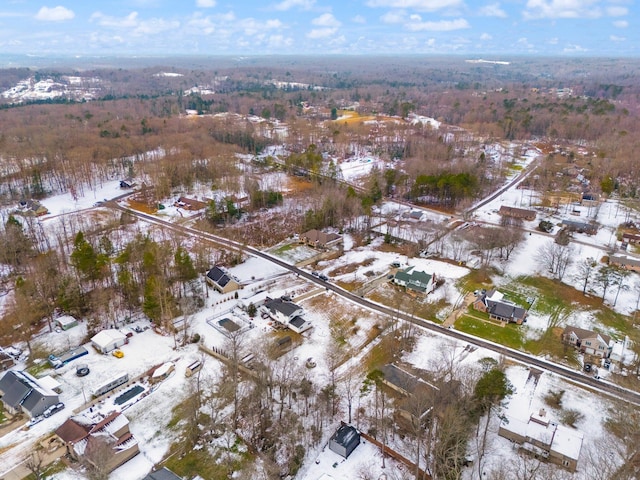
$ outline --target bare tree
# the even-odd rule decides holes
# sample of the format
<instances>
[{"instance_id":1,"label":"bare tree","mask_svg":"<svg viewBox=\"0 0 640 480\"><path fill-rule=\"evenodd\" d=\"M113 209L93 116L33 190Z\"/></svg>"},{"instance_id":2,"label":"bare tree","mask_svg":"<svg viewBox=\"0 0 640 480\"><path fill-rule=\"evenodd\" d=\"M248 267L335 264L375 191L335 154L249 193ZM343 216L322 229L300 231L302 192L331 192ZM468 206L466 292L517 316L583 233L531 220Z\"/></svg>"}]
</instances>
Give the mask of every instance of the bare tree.
<instances>
[{"instance_id":1,"label":"bare tree","mask_svg":"<svg viewBox=\"0 0 640 480\"><path fill-rule=\"evenodd\" d=\"M115 440L110 435L93 435L89 437L82 460L82 463L86 470L89 480L108 480L111 469L111 464L114 457L114 452L113 448Z\"/></svg>"},{"instance_id":2,"label":"bare tree","mask_svg":"<svg viewBox=\"0 0 640 480\"><path fill-rule=\"evenodd\" d=\"M557 280L562 281L568 267L571 264L573 255L573 248L569 245L563 245L550 241L540 247L537 255L540 262Z\"/></svg>"},{"instance_id":3,"label":"bare tree","mask_svg":"<svg viewBox=\"0 0 640 480\"><path fill-rule=\"evenodd\" d=\"M44 453L41 448L36 447L34 450L27 455L24 461L24 466L28 469L31 474L32 478L36 480L41 480L45 478L45 473Z\"/></svg>"}]
</instances>

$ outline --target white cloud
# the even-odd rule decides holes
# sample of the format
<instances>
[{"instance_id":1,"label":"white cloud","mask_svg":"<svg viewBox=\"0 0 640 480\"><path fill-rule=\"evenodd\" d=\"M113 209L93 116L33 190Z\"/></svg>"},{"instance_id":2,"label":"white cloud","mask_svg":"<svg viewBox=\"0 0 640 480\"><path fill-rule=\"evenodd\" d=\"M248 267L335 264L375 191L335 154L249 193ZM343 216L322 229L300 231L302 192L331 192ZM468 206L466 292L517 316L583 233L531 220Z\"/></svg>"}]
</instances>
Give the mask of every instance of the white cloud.
<instances>
[{"instance_id":1,"label":"white cloud","mask_svg":"<svg viewBox=\"0 0 640 480\"><path fill-rule=\"evenodd\" d=\"M283 36L284 35L272 35L268 38L267 43L269 47L274 48L288 48L293 46L294 42L292 38Z\"/></svg>"},{"instance_id":2,"label":"white cloud","mask_svg":"<svg viewBox=\"0 0 640 480\"><path fill-rule=\"evenodd\" d=\"M203 8L212 8L216 6L216 1L214 0L196 0L196 7Z\"/></svg>"},{"instance_id":3,"label":"white cloud","mask_svg":"<svg viewBox=\"0 0 640 480\"><path fill-rule=\"evenodd\" d=\"M493 4L487 5L480 8L479 13L480 15L485 16L493 17L506 18L507 16L506 12L501 8L499 3L495 3Z\"/></svg>"},{"instance_id":4,"label":"white cloud","mask_svg":"<svg viewBox=\"0 0 640 480\"><path fill-rule=\"evenodd\" d=\"M526 9L523 13L524 19L561 18L598 18L602 15L602 11L598 6L599 0L527 0Z\"/></svg>"},{"instance_id":5,"label":"white cloud","mask_svg":"<svg viewBox=\"0 0 640 480\"><path fill-rule=\"evenodd\" d=\"M624 16L628 14L628 8L620 6L611 6L606 8L607 15L614 17L623 16Z\"/></svg>"},{"instance_id":6,"label":"white cloud","mask_svg":"<svg viewBox=\"0 0 640 480\"><path fill-rule=\"evenodd\" d=\"M313 29L307 33L307 37L311 39L318 39L330 37L334 35L337 32L337 28L322 28L318 29Z\"/></svg>"},{"instance_id":7,"label":"white cloud","mask_svg":"<svg viewBox=\"0 0 640 480\"><path fill-rule=\"evenodd\" d=\"M351 20L355 23L364 24L366 23L366 19L361 15L357 15Z\"/></svg>"},{"instance_id":8,"label":"white cloud","mask_svg":"<svg viewBox=\"0 0 640 480\"><path fill-rule=\"evenodd\" d=\"M429 21L422 22L421 20L414 19L406 24L406 28L411 31L450 31L470 28L469 23L464 19L461 18L453 20Z\"/></svg>"},{"instance_id":9,"label":"white cloud","mask_svg":"<svg viewBox=\"0 0 640 480\"><path fill-rule=\"evenodd\" d=\"M390 11L380 17L380 19L383 23L390 24L394 24L403 23L406 19L406 12L402 11Z\"/></svg>"},{"instance_id":10,"label":"white cloud","mask_svg":"<svg viewBox=\"0 0 640 480\"><path fill-rule=\"evenodd\" d=\"M556 37L552 37L554 38L550 38L547 43L553 45L557 45L559 41L560 40Z\"/></svg>"},{"instance_id":11,"label":"white cloud","mask_svg":"<svg viewBox=\"0 0 640 480\"><path fill-rule=\"evenodd\" d=\"M102 12L96 12L91 15L90 21L96 21L99 25L107 27L116 28L135 28L138 24L138 12L134 11L125 17L115 17L103 14Z\"/></svg>"},{"instance_id":12,"label":"white cloud","mask_svg":"<svg viewBox=\"0 0 640 480\"><path fill-rule=\"evenodd\" d=\"M38 11L35 17L37 20L46 21L62 21L74 19L75 15L73 11L62 6L58 6L51 8L44 6Z\"/></svg>"},{"instance_id":13,"label":"white cloud","mask_svg":"<svg viewBox=\"0 0 640 480\"><path fill-rule=\"evenodd\" d=\"M624 20L618 20L613 22L613 25L618 28L627 28L629 24L628 21Z\"/></svg>"},{"instance_id":14,"label":"white cloud","mask_svg":"<svg viewBox=\"0 0 640 480\"><path fill-rule=\"evenodd\" d=\"M627 40L625 39L627 38L614 35L610 35L610 40L616 42L623 42Z\"/></svg>"},{"instance_id":15,"label":"white cloud","mask_svg":"<svg viewBox=\"0 0 640 480\"><path fill-rule=\"evenodd\" d=\"M180 26L180 22L175 20L167 20L160 18L153 18L146 20L139 19L138 12L134 11L124 17L115 17L103 14L102 12L96 12L91 15L90 21L95 22L104 27L120 29L127 29L131 30L131 35L137 36L152 35L172 30L177 30Z\"/></svg>"},{"instance_id":16,"label":"white cloud","mask_svg":"<svg viewBox=\"0 0 640 480\"><path fill-rule=\"evenodd\" d=\"M341 22L336 19L331 13L325 13L315 18L310 22L314 25L324 27L337 27L341 26Z\"/></svg>"},{"instance_id":17,"label":"white cloud","mask_svg":"<svg viewBox=\"0 0 640 480\"><path fill-rule=\"evenodd\" d=\"M493 38L492 35L491 35L487 33L483 33L480 35L480 39L484 41L491 40Z\"/></svg>"},{"instance_id":18,"label":"white cloud","mask_svg":"<svg viewBox=\"0 0 640 480\"><path fill-rule=\"evenodd\" d=\"M463 0L367 0L366 5L373 8L378 7L404 9L412 9L422 11L434 11L448 8L464 6Z\"/></svg>"},{"instance_id":19,"label":"white cloud","mask_svg":"<svg viewBox=\"0 0 640 480\"><path fill-rule=\"evenodd\" d=\"M304 10L308 10L312 8L315 3L315 0L283 0L283 1L273 6L274 10L285 11L298 7Z\"/></svg>"},{"instance_id":20,"label":"white cloud","mask_svg":"<svg viewBox=\"0 0 640 480\"><path fill-rule=\"evenodd\" d=\"M589 50L579 45L568 44L563 50L564 53L577 53L586 52Z\"/></svg>"},{"instance_id":21,"label":"white cloud","mask_svg":"<svg viewBox=\"0 0 640 480\"><path fill-rule=\"evenodd\" d=\"M244 33L251 36L261 33L267 30L279 29L283 27L282 21L276 19L272 20L261 21L251 18L246 18L238 22L238 26L243 29Z\"/></svg>"}]
</instances>

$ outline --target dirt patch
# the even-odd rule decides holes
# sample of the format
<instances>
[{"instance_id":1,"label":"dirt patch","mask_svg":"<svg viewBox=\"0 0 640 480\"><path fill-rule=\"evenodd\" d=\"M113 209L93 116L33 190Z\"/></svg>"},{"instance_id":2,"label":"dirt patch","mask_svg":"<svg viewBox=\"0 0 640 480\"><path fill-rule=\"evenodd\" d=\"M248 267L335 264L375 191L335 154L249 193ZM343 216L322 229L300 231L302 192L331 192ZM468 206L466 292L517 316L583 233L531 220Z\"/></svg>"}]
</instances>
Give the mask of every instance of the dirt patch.
<instances>
[{"instance_id":1,"label":"dirt patch","mask_svg":"<svg viewBox=\"0 0 640 480\"><path fill-rule=\"evenodd\" d=\"M147 203L135 200L129 200L128 203L129 207L134 210L149 214L154 214L158 211L157 206L151 206Z\"/></svg>"},{"instance_id":2,"label":"dirt patch","mask_svg":"<svg viewBox=\"0 0 640 480\"><path fill-rule=\"evenodd\" d=\"M367 267L375 262L375 258L371 257L366 259L363 262L348 264L334 269L329 272L329 276L337 276L352 273L360 267Z\"/></svg>"}]
</instances>

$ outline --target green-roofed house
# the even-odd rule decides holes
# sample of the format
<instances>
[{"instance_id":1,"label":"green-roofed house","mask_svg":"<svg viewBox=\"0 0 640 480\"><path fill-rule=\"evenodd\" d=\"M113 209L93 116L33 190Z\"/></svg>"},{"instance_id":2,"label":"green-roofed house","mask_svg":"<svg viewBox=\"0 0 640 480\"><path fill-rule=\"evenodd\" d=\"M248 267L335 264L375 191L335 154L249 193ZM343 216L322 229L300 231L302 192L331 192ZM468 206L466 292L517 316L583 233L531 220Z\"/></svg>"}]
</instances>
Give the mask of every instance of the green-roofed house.
<instances>
[{"instance_id":1,"label":"green-roofed house","mask_svg":"<svg viewBox=\"0 0 640 480\"><path fill-rule=\"evenodd\" d=\"M400 270L393 276L393 282L398 285L405 287L407 291L426 295L434 290L435 286L435 275L431 275L415 269L415 267L411 266L405 269Z\"/></svg>"}]
</instances>

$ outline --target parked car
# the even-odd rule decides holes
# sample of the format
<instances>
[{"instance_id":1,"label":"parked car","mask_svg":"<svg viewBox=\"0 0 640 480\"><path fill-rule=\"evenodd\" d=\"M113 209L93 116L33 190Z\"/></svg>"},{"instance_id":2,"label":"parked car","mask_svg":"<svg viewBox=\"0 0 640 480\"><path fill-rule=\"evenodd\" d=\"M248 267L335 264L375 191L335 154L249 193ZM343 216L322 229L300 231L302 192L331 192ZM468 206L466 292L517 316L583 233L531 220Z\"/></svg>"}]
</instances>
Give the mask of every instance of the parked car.
<instances>
[{"instance_id":1,"label":"parked car","mask_svg":"<svg viewBox=\"0 0 640 480\"><path fill-rule=\"evenodd\" d=\"M38 416L31 418L31 419L28 424L29 427L36 425L38 423L39 423L45 419L46 418L42 415L38 415Z\"/></svg>"},{"instance_id":2,"label":"parked car","mask_svg":"<svg viewBox=\"0 0 640 480\"><path fill-rule=\"evenodd\" d=\"M589 363L585 364L584 365L584 371L586 372L590 372L592 368L591 364L587 364Z\"/></svg>"},{"instance_id":3,"label":"parked car","mask_svg":"<svg viewBox=\"0 0 640 480\"><path fill-rule=\"evenodd\" d=\"M60 402L56 404L51 406L46 410L45 410L43 414L45 418L47 418L65 408L65 404L62 402Z\"/></svg>"},{"instance_id":4,"label":"parked car","mask_svg":"<svg viewBox=\"0 0 640 480\"><path fill-rule=\"evenodd\" d=\"M76 367L76 375L79 377L83 377L89 374L91 372L90 371L89 367L85 364L81 364Z\"/></svg>"},{"instance_id":5,"label":"parked car","mask_svg":"<svg viewBox=\"0 0 640 480\"><path fill-rule=\"evenodd\" d=\"M124 353L120 350L117 349L112 352L112 355L117 358L122 358L124 357Z\"/></svg>"},{"instance_id":6,"label":"parked car","mask_svg":"<svg viewBox=\"0 0 640 480\"><path fill-rule=\"evenodd\" d=\"M323 281L328 281L329 279L326 275L322 274L320 274L318 278Z\"/></svg>"}]
</instances>

